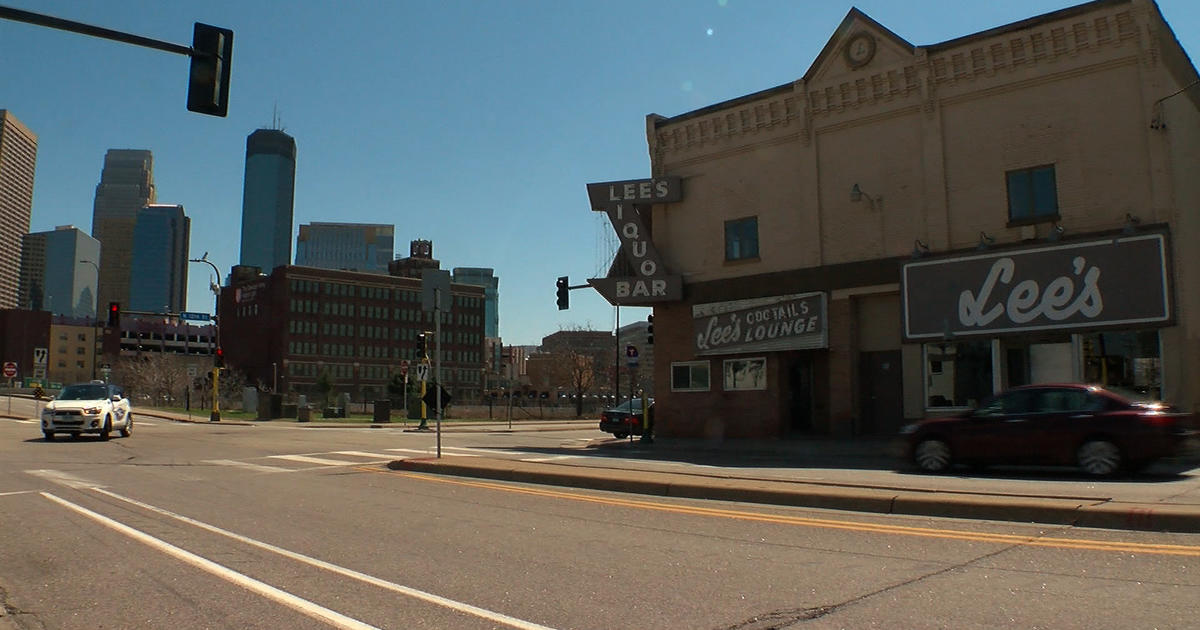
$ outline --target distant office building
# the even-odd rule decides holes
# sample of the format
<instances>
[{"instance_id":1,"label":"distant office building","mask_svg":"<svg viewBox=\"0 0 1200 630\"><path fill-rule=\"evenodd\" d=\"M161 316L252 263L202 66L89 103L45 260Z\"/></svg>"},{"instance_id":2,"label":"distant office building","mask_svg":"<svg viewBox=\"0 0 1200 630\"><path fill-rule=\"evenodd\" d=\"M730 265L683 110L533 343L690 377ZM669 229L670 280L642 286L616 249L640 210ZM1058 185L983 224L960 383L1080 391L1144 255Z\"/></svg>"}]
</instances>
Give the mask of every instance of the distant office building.
<instances>
[{"instance_id":1,"label":"distant office building","mask_svg":"<svg viewBox=\"0 0 1200 630\"><path fill-rule=\"evenodd\" d=\"M296 148L295 140L283 131L272 129L258 129L248 136L247 140L242 219L240 265L257 267L267 273L278 266L290 264L295 178Z\"/></svg>"},{"instance_id":2,"label":"distant office building","mask_svg":"<svg viewBox=\"0 0 1200 630\"><path fill-rule=\"evenodd\" d=\"M115 301L124 305L129 303L134 231L139 211L157 200L153 180L153 154L147 150L110 149L106 154L100 182L96 189L91 234L101 243L102 257L100 264L99 303L105 305Z\"/></svg>"},{"instance_id":3,"label":"distant office building","mask_svg":"<svg viewBox=\"0 0 1200 630\"><path fill-rule=\"evenodd\" d=\"M22 238L29 231L32 204L37 147L37 136L12 115L8 110L0 109L0 250L7 253L0 257L0 310L17 306L20 278L20 252Z\"/></svg>"},{"instance_id":4,"label":"distant office building","mask_svg":"<svg viewBox=\"0 0 1200 630\"><path fill-rule=\"evenodd\" d=\"M440 269L440 261L433 258L433 246L432 241L420 239L410 241L410 256L408 257L391 261L388 266L388 273L393 276L415 278L421 278L425 269Z\"/></svg>"},{"instance_id":5,"label":"distant office building","mask_svg":"<svg viewBox=\"0 0 1200 630\"><path fill-rule=\"evenodd\" d=\"M45 310L60 316L93 319L97 308L98 267L100 259L100 242L74 226L58 226L55 230L28 234L22 239L19 308L38 311Z\"/></svg>"},{"instance_id":6,"label":"distant office building","mask_svg":"<svg viewBox=\"0 0 1200 630\"><path fill-rule=\"evenodd\" d=\"M453 282L464 284L484 287L485 293L485 307L484 322L485 336L491 338L499 338L498 323L498 287L499 279L495 276L493 268L477 268L459 267L453 269L452 276Z\"/></svg>"},{"instance_id":7,"label":"distant office building","mask_svg":"<svg viewBox=\"0 0 1200 630\"><path fill-rule=\"evenodd\" d=\"M153 204L139 211L133 237L132 275L134 280L131 285L128 309L138 311L157 312L179 312L186 309L187 271L190 231L190 219L185 215L183 205Z\"/></svg>"},{"instance_id":8,"label":"distant office building","mask_svg":"<svg viewBox=\"0 0 1200 630\"><path fill-rule=\"evenodd\" d=\"M296 246L295 265L328 269L386 274L393 256L394 240L394 225L355 223L313 223L300 226Z\"/></svg>"}]
</instances>

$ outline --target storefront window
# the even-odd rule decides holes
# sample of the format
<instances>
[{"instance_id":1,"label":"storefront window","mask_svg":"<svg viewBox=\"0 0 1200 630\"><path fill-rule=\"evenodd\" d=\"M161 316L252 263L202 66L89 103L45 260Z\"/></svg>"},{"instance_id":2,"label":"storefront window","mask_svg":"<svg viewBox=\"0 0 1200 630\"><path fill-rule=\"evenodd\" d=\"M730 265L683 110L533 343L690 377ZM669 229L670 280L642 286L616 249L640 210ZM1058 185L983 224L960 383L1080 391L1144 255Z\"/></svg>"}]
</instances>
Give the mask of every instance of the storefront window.
<instances>
[{"instance_id":1,"label":"storefront window","mask_svg":"<svg viewBox=\"0 0 1200 630\"><path fill-rule=\"evenodd\" d=\"M684 362L672 363L672 391L709 391L710 384L709 361L700 362Z\"/></svg>"},{"instance_id":2,"label":"storefront window","mask_svg":"<svg viewBox=\"0 0 1200 630\"><path fill-rule=\"evenodd\" d=\"M993 393L991 343L987 340L925 344L927 408L949 407L973 407Z\"/></svg>"},{"instance_id":3,"label":"storefront window","mask_svg":"<svg viewBox=\"0 0 1200 630\"><path fill-rule=\"evenodd\" d=\"M761 390L766 389L766 370L764 358L755 358L751 359L724 360L724 387L725 391L744 390Z\"/></svg>"},{"instance_id":4,"label":"storefront window","mask_svg":"<svg viewBox=\"0 0 1200 630\"><path fill-rule=\"evenodd\" d=\"M1087 382L1114 388L1128 390L1158 399L1162 394L1162 382L1159 334L1156 330L1097 333L1082 335L1084 359L1084 375Z\"/></svg>"}]
</instances>

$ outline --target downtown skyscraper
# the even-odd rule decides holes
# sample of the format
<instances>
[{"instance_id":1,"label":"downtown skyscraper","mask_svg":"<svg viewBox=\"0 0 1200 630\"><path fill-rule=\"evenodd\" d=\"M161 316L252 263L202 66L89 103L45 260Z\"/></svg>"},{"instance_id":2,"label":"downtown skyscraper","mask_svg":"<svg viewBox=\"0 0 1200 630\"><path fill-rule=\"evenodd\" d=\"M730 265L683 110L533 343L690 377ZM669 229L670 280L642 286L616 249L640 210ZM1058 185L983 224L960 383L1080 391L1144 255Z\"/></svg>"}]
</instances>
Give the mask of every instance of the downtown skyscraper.
<instances>
[{"instance_id":1,"label":"downtown skyscraper","mask_svg":"<svg viewBox=\"0 0 1200 630\"><path fill-rule=\"evenodd\" d=\"M242 219L241 243L239 265L259 267L264 273L270 273L275 267L291 264L291 247L296 156L296 143L292 137L280 130L272 129L258 129L248 136L247 140Z\"/></svg>"},{"instance_id":2,"label":"downtown skyscraper","mask_svg":"<svg viewBox=\"0 0 1200 630\"><path fill-rule=\"evenodd\" d=\"M295 265L331 269L387 274L389 264L392 260L394 248L394 226L382 224L350 223L314 223L300 225L296 246Z\"/></svg>"},{"instance_id":3,"label":"downtown skyscraper","mask_svg":"<svg viewBox=\"0 0 1200 630\"><path fill-rule=\"evenodd\" d=\"M20 281L22 240L29 231L31 217L37 147L37 136L5 109L0 109L0 252L5 252L0 258L0 309L10 309L17 306Z\"/></svg>"},{"instance_id":4,"label":"downtown skyscraper","mask_svg":"<svg viewBox=\"0 0 1200 630\"><path fill-rule=\"evenodd\" d=\"M190 221L181 205L151 204L139 211L133 236L132 268L136 281L131 283L128 308L135 311L156 313L165 312L180 312L186 310L187 273L188 267L190 231Z\"/></svg>"},{"instance_id":5,"label":"downtown skyscraper","mask_svg":"<svg viewBox=\"0 0 1200 630\"><path fill-rule=\"evenodd\" d=\"M97 309L98 263L101 251L99 241L72 225L62 225L53 230L27 234L23 239L21 262L21 281L18 308L37 311L44 310L56 315L78 318L95 319Z\"/></svg>"},{"instance_id":6,"label":"downtown skyscraper","mask_svg":"<svg viewBox=\"0 0 1200 630\"><path fill-rule=\"evenodd\" d=\"M99 303L102 310L112 301L125 305L129 303L132 266L133 239L139 211L157 200L153 180L153 157L149 150L110 149L106 154L100 182L96 189L91 233L101 244Z\"/></svg>"}]
</instances>

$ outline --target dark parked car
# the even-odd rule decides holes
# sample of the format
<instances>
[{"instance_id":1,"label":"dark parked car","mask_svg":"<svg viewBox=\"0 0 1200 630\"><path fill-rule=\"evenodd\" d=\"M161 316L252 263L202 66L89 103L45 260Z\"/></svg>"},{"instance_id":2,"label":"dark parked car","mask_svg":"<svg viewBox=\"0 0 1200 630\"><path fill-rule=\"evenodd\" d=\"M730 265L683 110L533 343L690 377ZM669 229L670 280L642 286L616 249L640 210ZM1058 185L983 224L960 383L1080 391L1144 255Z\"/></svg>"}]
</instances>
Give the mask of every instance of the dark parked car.
<instances>
[{"instance_id":1,"label":"dark parked car","mask_svg":"<svg viewBox=\"0 0 1200 630\"><path fill-rule=\"evenodd\" d=\"M1173 454L1194 430L1194 417L1161 402L1139 401L1103 387L1079 384L1046 384L1017 387L993 396L977 409L956 415L928 418L902 428L909 455L918 468L927 472L944 472L954 465L1019 464L1076 465L1091 475L1110 475L1121 469L1138 470L1156 459Z\"/></svg>"},{"instance_id":2,"label":"dark parked car","mask_svg":"<svg viewBox=\"0 0 1200 630\"><path fill-rule=\"evenodd\" d=\"M624 438L630 435L643 435L643 399L637 398L625 401L616 407L602 412L599 427L601 431L611 433L618 439ZM654 399L645 399L649 406L653 407Z\"/></svg>"}]
</instances>

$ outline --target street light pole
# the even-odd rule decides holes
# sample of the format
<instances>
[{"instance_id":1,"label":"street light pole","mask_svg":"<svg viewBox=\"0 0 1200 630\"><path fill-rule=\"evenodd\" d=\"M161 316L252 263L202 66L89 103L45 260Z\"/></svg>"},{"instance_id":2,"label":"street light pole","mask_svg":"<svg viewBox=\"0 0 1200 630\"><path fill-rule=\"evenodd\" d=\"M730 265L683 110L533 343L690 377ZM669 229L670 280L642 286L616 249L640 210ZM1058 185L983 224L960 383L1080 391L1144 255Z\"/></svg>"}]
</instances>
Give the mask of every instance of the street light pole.
<instances>
[{"instance_id":1,"label":"street light pole","mask_svg":"<svg viewBox=\"0 0 1200 630\"><path fill-rule=\"evenodd\" d=\"M94 293L94 336L92 342L92 380L96 380L97 366L97 354L96 347L99 340L99 295L98 291L100 275L100 271L97 263L90 260L81 259L78 263L86 263L92 265L96 271L96 289Z\"/></svg>"},{"instance_id":2,"label":"street light pole","mask_svg":"<svg viewBox=\"0 0 1200 630\"><path fill-rule=\"evenodd\" d=\"M211 422L220 421L219 398L219 376L221 368L217 364L217 357L221 353L220 330L219 303L220 290L219 285L220 273L216 265L207 259L207 251L198 259L189 259L189 262L208 264L213 270L215 277L215 281L211 283L214 296L215 348L213 355L212 380L212 407L210 417Z\"/></svg>"}]
</instances>

